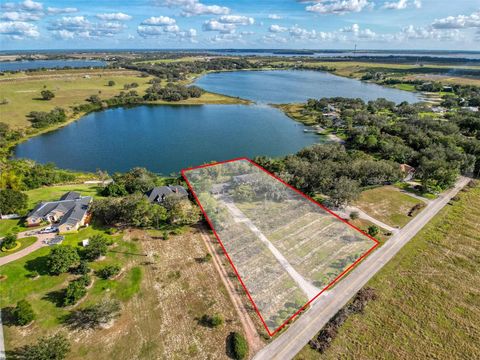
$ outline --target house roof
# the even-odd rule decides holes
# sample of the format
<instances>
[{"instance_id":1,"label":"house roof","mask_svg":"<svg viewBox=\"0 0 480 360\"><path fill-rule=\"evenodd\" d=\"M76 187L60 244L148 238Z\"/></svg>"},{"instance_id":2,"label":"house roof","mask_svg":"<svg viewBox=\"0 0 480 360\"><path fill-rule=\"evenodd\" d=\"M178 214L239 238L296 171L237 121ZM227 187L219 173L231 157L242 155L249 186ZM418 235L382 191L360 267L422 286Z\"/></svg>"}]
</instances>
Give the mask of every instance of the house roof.
<instances>
[{"instance_id":1,"label":"house roof","mask_svg":"<svg viewBox=\"0 0 480 360\"><path fill-rule=\"evenodd\" d=\"M148 191L146 194L147 197L149 202L162 202L165 197L173 194L177 194L183 196L187 196L188 194L186 190L186 189L181 186L177 185L168 185L170 186L166 186L156 187Z\"/></svg>"},{"instance_id":2,"label":"house roof","mask_svg":"<svg viewBox=\"0 0 480 360\"><path fill-rule=\"evenodd\" d=\"M59 201L43 202L39 203L29 214L28 217L34 220L47 217L50 213L57 212L63 216L59 225L67 223L75 224L81 220L87 211L89 205L92 200L91 196L81 197L79 193L73 192L68 192L61 197Z\"/></svg>"}]
</instances>

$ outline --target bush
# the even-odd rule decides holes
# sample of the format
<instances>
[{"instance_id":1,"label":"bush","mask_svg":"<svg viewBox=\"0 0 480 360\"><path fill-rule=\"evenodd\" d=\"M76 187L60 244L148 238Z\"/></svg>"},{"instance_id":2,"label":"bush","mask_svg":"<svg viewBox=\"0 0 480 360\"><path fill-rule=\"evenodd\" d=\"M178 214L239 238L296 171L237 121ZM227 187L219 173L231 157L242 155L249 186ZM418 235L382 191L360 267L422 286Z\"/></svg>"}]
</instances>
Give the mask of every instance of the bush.
<instances>
[{"instance_id":1,"label":"bush","mask_svg":"<svg viewBox=\"0 0 480 360\"><path fill-rule=\"evenodd\" d=\"M15 247L16 245L17 239L17 235L15 234L7 234L3 239L1 243L1 245L2 249L7 250L9 250Z\"/></svg>"},{"instance_id":2,"label":"bush","mask_svg":"<svg viewBox=\"0 0 480 360\"><path fill-rule=\"evenodd\" d=\"M34 320L35 318L35 314L32 307L30 303L25 300L20 300L17 304L12 313L13 316L17 325L23 326L28 324Z\"/></svg>"},{"instance_id":3,"label":"bush","mask_svg":"<svg viewBox=\"0 0 480 360\"><path fill-rule=\"evenodd\" d=\"M110 80L108 82L108 86L115 86L116 83L114 82L116 81Z\"/></svg>"},{"instance_id":4,"label":"bush","mask_svg":"<svg viewBox=\"0 0 480 360\"><path fill-rule=\"evenodd\" d=\"M350 218L351 220L355 220L359 218L359 212L357 211L352 211L350 214Z\"/></svg>"},{"instance_id":5,"label":"bush","mask_svg":"<svg viewBox=\"0 0 480 360\"><path fill-rule=\"evenodd\" d=\"M232 342L232 350L234 358L238 360L241 360L246 358L248 354L248 344L245 338L240 333L236 332L235 332L231 334Z\"/></svg>"},{"instance_id":6,"label":"bush","mask_svg":"<svg viewBox=\"0 0 480 360\"><path fill-rule=\"evenodd\" d=\"M369 235L374 237L375 236L379 233L379 231L378 227L374 225L370 225L367 230Z\"/></svg>"},{"instance_id":7,"label":"bush","mask_svg":"<svg viewBox=\"0 0 480 360\"><path fill-rule=\"evenodd\" d=\"M214 314L213 316L205 315L204 314L200 320L200 321L202 325L207 326L213 328L215 328L223 324L224 320L221 314Z\"/></svg>"},{"instance_id":8,"label":"bush","mask_svg":"<svg viewBox=\"0 0 480 360\"><path fill-rule=\"evenodd\" d=\"M79 263L80 259L76 249L71 246L67 245L63 246L61 245L55 247L51 250L47 260L47 267L49 268L50 274L54 275L58 275L65 272L69 271L70 268Z\"/></svg>"},{"instance_id":9,"label":"bush","mask_svg":"<svg viewBox=\"0 0 480 360\"><path fill-rule=\"evenodd\" d=\"M74 269L74 273L80 275L84 275L89 274L91 270L89 266L88 265L87 261L83 260L82 260L78 266Z\"/></svg>"},{"instance_id":10,"label":"bush","mask_svg":"<svg viewBox=\"0 0 480 360\"><path fill-rule=\"evenodd\" d=\"M43 90L42 89L41 94L42 99L47 101L52 99L56 96L55 95L52 91L48 90Z\"/></svg>"},{"instance_id":11,"label":"bush","mask_svg":"<svg viewBox=\"0 0 480 360\"><path fill-rule=\"evenodd\" d=\"M95 235L90 238L89 243L83 251L83 258L89 261L94 261L101 257L106 255L108 248L108 241L104 236L100 235Z\"/></svg>"},{"instance_id":12,"label":"bush","mask_svg":"<svg viewBox=\"0 0 480 360\"><path fill-rule=\"evenodd\" d=\"M36 344L32 345L27 345L23 347L16 351L17 358L25 360L63 360L70 351L70 345L67 339L64 335L60 334L55 335L50 337L43 337L38 340Z\"/></svg>"},{"instance_id":13,"label":"bush","mask_svg":"<svg viewBox=\"0 0 480 360\"><path fill-rule=\"evenodd\" d=\"M62 304L64 306L74 305L76 303L83 297L86 295L87 291L85 285L85 279L79 279L71 282L70 283L65 290L65 292Z\"/></svg>"},{"instance_id":14,"label":"bush","mask_svg":"<svg viewBox=\"0 0 480 360\"><path fill-rule=\"evenodd\" d=\"M104 279L108 279L116 275L120 272L121 269L120 266L116 265L108 265L98 271L98 276Z\"/></svg>"}]
</instances>

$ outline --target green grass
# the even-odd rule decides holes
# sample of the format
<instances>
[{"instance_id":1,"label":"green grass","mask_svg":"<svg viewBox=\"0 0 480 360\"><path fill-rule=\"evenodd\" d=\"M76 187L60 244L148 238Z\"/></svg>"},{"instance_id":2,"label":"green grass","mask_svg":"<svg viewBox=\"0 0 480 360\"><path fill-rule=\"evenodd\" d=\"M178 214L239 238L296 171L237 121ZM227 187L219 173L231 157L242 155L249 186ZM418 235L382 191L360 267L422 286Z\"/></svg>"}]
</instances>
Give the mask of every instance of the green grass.
<instances>
[{"instance_id":1,"label":"green grass","mask_svg":"<svg viewBox=\"0 0 480 360\"><path fill-rule=\"evenodd\" d=\"M99 197L97 194L97 190L99 189L99 185L89 184L70 184L68 185L61 185L57 186L43 187L27 191L26 193L28 196L28 207L33 208L37 204L42 201L52 201L57 200L64 194L69 191L74 191L78 192L83 196L88 196Z\"/></svg>"},{"instance_id":2,"label":"green grass","mask_svg":"<svg viewBox=\"0 0 480 360\"><path fill-rule=\"evenodd\" d=\"M21 219L2 219L4 220L0 220L0 237L2 237L8 234L9 233L16 233L25 230L25 228Z\"/></svg>"},{"instance_id":3,"label":"green grass","mask_svg":"<svg viewBox=\"0 0 480 360\"><path fill-rule=\"evenodd\" d=\"M400 90L409 91L413 92L416 91L415 86L416 85L409 84L405 84L401 83L403 84L396 84L392 86Z\"/></svg>"},{"instance_id":4,"label":"green grass","mask_svg":"<svg viewBox=\"0 0 480 360\"><path fill-rule=\"evenodd\" d=\"M412 218L407 215L414 205L420 204L425 204L420 200L401 192L393 186L385 186L367 190L362 192L359 198L355 203L355 205L372 217L393 227L402 227L408 223Z\"/></svg>"},{"instance_id":5,"label":"green grass","mask_svg":"<svg viewBox=\"0 0 480 360\"><path fill-rule=\"evenodd\" d=\"M36 237L25 237L27 238L22 238L17 240L20 244L20 246L16 249L13 251L1 251L0 249L0 257L8 256L9 255L17 252L33 244L37 239Z\"/></svg>"},{"instance_id":6,"label":"green grass","mask_svg":"<svg viewBox=\"0 0 480 360\"><path fill-rule=\"evenodd\" d=\"M364 314L351 316L340 329L339 334L325 354L321 355L313 351L307 346L297 355L296 360L334 359L480 359L480 348L478 344L478 335L480 331L480 297L477 284L480 284L480 273L478 269L480 249L480 231L478 219L480 218L480 186L465 193L461 193L459 201L447 206L384 267L367 285L377 290L378 299L368 304Z\"/></svg>"}]
</instances>

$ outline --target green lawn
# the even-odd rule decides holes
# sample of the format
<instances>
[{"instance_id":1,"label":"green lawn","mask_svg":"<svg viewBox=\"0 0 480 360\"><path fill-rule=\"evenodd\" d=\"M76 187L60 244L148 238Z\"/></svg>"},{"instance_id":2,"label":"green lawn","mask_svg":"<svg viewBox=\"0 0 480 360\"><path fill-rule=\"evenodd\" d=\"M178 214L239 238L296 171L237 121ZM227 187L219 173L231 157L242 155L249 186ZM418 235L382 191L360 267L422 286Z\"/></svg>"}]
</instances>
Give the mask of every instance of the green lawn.
<instances>
[{"instance_id":1,"label":"green lawn","mask_svg":"<svg viewBox=\"0 0 480 360\"><path fill-rule=\"evenodd\" d=\"M21 245L16 249L13 251L1 251L0 249L0 257L8 256L9 255L19 251L33 244L37 239L36 237L25 237L27 238L22 238L17 240Z\"/></svg>"},{"instance_id":2,"label":"green lawn","mask_svg":"<svg viewBox=\"0 0 480 360\"><path fill-rule=\"evenodd\" d=\"M2 219L4 220L0 220L0 237L2 237L8 234L9 233L16 233L25 230L25 229L22 225L22 220L20 219Z\"/></svg>"},{"instance_id":3,"label":"green lawn","mask_svg":"<svg viewBox=\"0 0 480 360\"><path fill-rule=\"evenodd\" d=\"M362 192L358 200L353 204L367 213L369 215L393 227L402 227L409 222L413 218L408 216L408 212L417 204L423 205L425 203L420 200L401 192L396 188L392 186L385 186L367 190Z\"/></svg>"},{"instance_id":4,"label":"green lawn","mask_svg":"<svg viewBox=\"0 0 480 360\"><path fill-rule=\"evenodd\" d=\"M480 186L460 194L460 200L446 207L383 268L367 285L375 289L379 299L368 303L364 314L352 315L340 329L337 337L325 354L321 355L307 346L297 355L296 360L332 359L480 359L480 349L478 341L480 331L480 297L478 289L480 282L480 273L478 269L480 249Z\"/></svg>"},{"instance_id":5,"label":"green lawn","mask_svg":"<svg viewBox=\"0 0 480 360\"><path fill-rule=\"evenodd\" d=\"M97 194L97 190L99 189L99 185L87 184L71 184L69 185L61 185L57 186L43 187L27 191L26 193L28 196L28 207L33 208L37 204L42 201L52 201L57 200L64 194L69 191L75 191L79 193L84 196L88 196L99 197Z\"/></svg>"}]
</instances>

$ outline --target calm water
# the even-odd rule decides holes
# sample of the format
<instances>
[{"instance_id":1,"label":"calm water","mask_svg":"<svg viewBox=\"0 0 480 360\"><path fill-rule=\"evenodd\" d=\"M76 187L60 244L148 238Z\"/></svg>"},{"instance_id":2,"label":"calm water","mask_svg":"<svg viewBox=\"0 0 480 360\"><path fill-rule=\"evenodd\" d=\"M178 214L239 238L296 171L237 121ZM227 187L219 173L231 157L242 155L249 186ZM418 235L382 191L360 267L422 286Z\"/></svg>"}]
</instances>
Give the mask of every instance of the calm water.
<instances>
[{"instance_id":1,"label":"calm water","mask_svg":"<svg viewBox=\"0 0 480 360\"><path fill-rule=\"evenodd\" d=\"M4 62L0 62L0 71L11 71L26 70L44 68L56 68L71 67L75 68L94 67L102 67L106 66L106 62L98 60L34 60L30 61L20 61Z\"/></svg>"},{"instance_id":2,"label":"calm water","mask_svg":"<svg viewBox=\"0 0 480 360\"><path fill-rule=\"evenodd\" d=\"M33 138L19 145L16 149L15 156L30 158L42 163L53 162L61 168L90 171L101 169L111 172L127 170L137 166L146 167L153 171L165 174L177 172L183 168L215 160L224 160L242 156L251 157L258 155L280 156L295 152L302 148L319 141L320 137L311 133L303 133L304 127L288 118L278 110L267 106L223 105L206 105L202 106L142 106L128 109L118 108L90 114L82 119L56 131Z\"/></svg>"},{"instance_id":3,"label":"calm water","mask_svg":"<svg viewBox=\"0 0 480 360\"><path fill-rule=\"evenodd\" d=\"M265 103L276 103L303 102L310 98L333 97L337 96L355 98L360 98L366 101L383 97L397 103L404 101L417 102L421 100L420 96L414 93L383 87L375 84L365 83L357 80L336 76L329 73L316 71L246 71L211 73L200 78L196 81L197 85L209 91L243 98Z\"/></svg>"}]
</instances>

